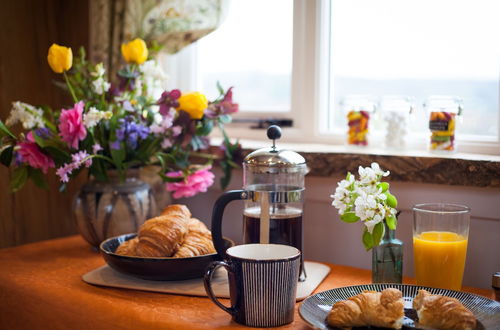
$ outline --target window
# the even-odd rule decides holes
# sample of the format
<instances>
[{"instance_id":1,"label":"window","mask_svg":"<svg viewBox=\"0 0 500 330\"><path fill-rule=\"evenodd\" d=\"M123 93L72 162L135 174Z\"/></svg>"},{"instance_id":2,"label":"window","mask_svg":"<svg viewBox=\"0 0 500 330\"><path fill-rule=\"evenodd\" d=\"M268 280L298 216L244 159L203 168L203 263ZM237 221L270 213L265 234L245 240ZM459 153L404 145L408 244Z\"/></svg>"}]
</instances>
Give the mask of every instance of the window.
<instances>
[{"instance_id":1,"label":"window","mask_svg":"<svg viewBox=\"0 0 500 330\"><path fill-rule=\"evenodd\" d=\"M353 94L368 94L376 101L387 95L404 95L413 97L417 109L412 122L413 138L421 142L411 146L424 150L427 140L427 117L422 106L426 98L435 95L450 95L462 97L464 103L463 124L460 128L459 151L500 155L500 109L499 105L500 47L498 40L500 22L497 18L500 7L500 2L492 0L435 1L361 0L257 0L253 1L232 1L226 22L216 31L176 56L189 59L184 61L177 60L188 74L190 89L203 90L210 98L216 94L215 83L218 79L224 86L235 85L235 97L240 103L241 112L237 117L284 117L294 119L294 127L285 132L286 140L292 142L314 142L341 145L345 143L347 130L346 117L340 106L341 99ZM236 125L231 134L243 138L265 138L265 134L249 130L247 126ZM381 142L383 125L379 123L374 132L374 141Z\"/></svg>"},{"instance_id":2,"label":"window","mask_svg":"<svg viewBox=\"0 0 500 330\"><path fill-rule=\"evenodd\" d=\"M345 119L338 106L338 101L348 94L368 94L378 98L388 94L400 94L414 97L418 118L426 118L422 106L428 96L435 95L455 95L461 97L464 105L462 133L487 138L497 138L499 130L499 96L500 44L499 40L500 22L497 18L500 6L497 1L483 0L479 1L431 0L409 1L387 0L372 1L368 0L339 1L331 1L330 51L332 91L334 103L330 104L333 114L330 129L334 131L342 129ZM419 130L426 129L423 124Z\"/></svg>"},{"instance_id":3,"label":"window","mask_svg":"<svg viewBox=\"0 0 500 330\"><path fill-rule=\"evenodd\" d=\"M246 112L289 112L291 96L292 47L293 29L293 2L288 0L254 0L252 1L234 1L230 3L229 14L219 29L199 41L197 46L198 64L198 88L206 92L209 97L214 98L218 95L215 82L220 81L223 87L235 86L241 111Z\"/></svg>"}]
</instances>

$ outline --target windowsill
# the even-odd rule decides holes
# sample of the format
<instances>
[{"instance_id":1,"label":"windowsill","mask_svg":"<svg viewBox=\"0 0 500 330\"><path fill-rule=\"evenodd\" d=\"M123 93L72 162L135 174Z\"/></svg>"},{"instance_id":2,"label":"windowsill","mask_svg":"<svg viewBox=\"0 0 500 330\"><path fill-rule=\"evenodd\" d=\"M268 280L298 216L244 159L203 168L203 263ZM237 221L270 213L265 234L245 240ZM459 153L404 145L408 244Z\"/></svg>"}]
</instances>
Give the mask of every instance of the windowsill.
<instances>
[{"instance_id":1,"label":"windowsill","mask_svg":"<svg viewBox=\"0 0 500 330\"><path fill-rule=\"evenodd\" d=\"M304 156L310 169L309 176L326 177L333 177L344 176L348 171L357 173L358 165L368 166L373 162L378 162L384 170L390 170L392 180L404 182L410 182L482 187L500 187L500 156L462 153L435 153L424 151L391 150L369 147L357 147L333 145L292 143L284 143L278 142L278 146L283 149L293 150ZM269 141L246 140L240 140L244 150L245 155L256 149L270 146ZM214 140L216 146L220 142Z\"/></svg>"}]
</instances>

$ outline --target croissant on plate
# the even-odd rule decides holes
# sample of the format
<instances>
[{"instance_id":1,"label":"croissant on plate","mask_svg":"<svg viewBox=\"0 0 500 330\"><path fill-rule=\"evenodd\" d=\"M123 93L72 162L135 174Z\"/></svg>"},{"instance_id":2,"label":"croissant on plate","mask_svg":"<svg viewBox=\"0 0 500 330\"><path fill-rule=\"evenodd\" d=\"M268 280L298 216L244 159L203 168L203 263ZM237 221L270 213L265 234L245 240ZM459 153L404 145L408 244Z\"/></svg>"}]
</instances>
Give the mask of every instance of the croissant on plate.
<instances>
[{"instance_id":1,"label":"croissant on plate","mask_svg":"<svg viewBox=\"0 0 500 330\"><path fill-rule=\"evenodd\" d=\"M161 215L145 222L141 227L138 234L139 240L136 247L136 255L142 257L160 257L171 256L177 249L183 240L188 230L188 224L191 217L191 213L186 206L177 204L168 206Z\"/></svg>"},{"instance_id":2,"label":"croissant on plate","mask_svg":"<svg viewBox=\"0 0 500 330\"><path fill-rule=\"evenodd\" d=\"M173 257L178 258L192 257L206 254L215 253L215 249L213 244L211 232L208 229L199 219L192 218L188 225L188 232L185 237L183 242Z\"/></svg>"},{"instance_id":3,"label":"croissant on plate","mask_svg":"<svg viewBox=\"0 0 500 330\"><path fill-rule=\"evenodd\" d=\"M439 329L445 329L470 330L476 328L476 318L473 313L469 310L457 299L445 296L431 294L425 290L420 290L413 301L413 307L417 312L419 320L418 325Z\"/></svg>"},{"instance_id":4,"label":"croissant on plate","mask_svg":"<svg viewBox=\"0 0 500 330\"><path fill-rule=\"evenodd\" d=\"M148 257L174 257L178 258L195 256L213 253L216 253L212 241L211 233L205 225L197 219L191 218L191 214L189 210L186 206L178 204L174 204L165 208L162 212L160 216L147 220L139 229L138 236L121 244L115 251L116 254L131 256Z\"/></svg>"},{"instance_id":5,"label":"croissant on plate","mask_svg":"<svg viewBox=\"0 0 500 330\"><path fill-rule=\"evenodd\" d=\"M401 291L393 288L389 288L380 292L370 291L366 291L342 301L335 303L328 315L327 321L330 326L344 328L371 326L382 327L396 329L401 329L404 317L404 305Z\"/></svg>"}]
</instances>

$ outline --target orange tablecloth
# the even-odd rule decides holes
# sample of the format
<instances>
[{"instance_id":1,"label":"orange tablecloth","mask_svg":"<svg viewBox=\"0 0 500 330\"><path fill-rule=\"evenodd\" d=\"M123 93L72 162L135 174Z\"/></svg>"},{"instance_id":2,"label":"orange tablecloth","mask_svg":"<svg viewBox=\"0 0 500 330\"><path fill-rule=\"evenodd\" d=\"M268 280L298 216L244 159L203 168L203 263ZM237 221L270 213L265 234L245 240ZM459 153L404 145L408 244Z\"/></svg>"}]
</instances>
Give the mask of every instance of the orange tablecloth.
<instances>
[{"instance_id":1,"label":"orange tablecloth","mask_svg":"<svg viewBox=\"0 0 500 330\"><path fill-rule=\"evenodd\" d=\"M82 281L81 275L103 265L104 261L98 253L91 251L90 247L78 236L69 237L0 250L0 329L194 329L231 328L242 327L232 321L229 315L214 305L208 298L194 297L91 286ZM329 276L315 291L318 292L341 286L371 283L371 271L329 264L332 270ZM308 327L297 313L299 302L296 307L295 321L282 329L307 329ZM466 288L463 290L493 298L493 291L474 288ZM410 279L405 279L405 283L412 283Z\"/></svg>"}]
</instances>

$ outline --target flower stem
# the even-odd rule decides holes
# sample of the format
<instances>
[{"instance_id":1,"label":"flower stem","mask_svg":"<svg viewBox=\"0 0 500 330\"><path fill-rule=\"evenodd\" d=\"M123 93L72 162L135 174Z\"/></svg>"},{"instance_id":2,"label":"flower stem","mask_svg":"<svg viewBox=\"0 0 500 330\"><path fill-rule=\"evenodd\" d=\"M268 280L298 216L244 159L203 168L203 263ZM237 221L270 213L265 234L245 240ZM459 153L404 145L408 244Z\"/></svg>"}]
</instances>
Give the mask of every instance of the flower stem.
<instances>
[{"instance_id":1,"label":"flower stem","mask_svg":"<svg viewBox=\"0 0 500 330\"><path fill-rule=\"evenodd\" d=\"M76 104L78 101L78 100L75 95L74 91L66 73L66 71L64 71L63 74L67 85L69 89L73 99Z\"/></svg>"}]
</instances>

